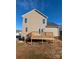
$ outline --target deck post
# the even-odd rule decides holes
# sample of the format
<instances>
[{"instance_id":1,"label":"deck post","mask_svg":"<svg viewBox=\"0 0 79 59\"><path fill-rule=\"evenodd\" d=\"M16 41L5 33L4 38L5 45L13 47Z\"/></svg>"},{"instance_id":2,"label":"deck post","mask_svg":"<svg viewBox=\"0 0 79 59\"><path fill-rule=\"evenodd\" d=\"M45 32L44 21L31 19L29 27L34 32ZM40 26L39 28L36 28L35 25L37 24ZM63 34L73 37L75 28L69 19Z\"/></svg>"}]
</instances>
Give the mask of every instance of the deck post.
<instances>
[{"instance_id":1,"label":"deck post","mask_svg":"<svg viewBox=\"0 0 79 59\"><path fill-rule=\"evenodd\" d=\"M31 43L32 46L32 32L30 35Z\"/></svg>"},{"instance_id":2,"label":"deck post","mask_svg":"<svg viewBox=\"0 0 79 59\"><path fill-rule=\"evenodd\" d=\"M42 39L42 45L43 43L43 37Z\"/></svg>"},{"instance_id":3,"label":"deck post","mask_svg":"<svg viewBox=\"0 0 79 59\"><path fill-rule=\"evenodd\" d=\"M41 31L41 35L42 45L43 43L42 32Z\"/></svg>"},{"instance_id":4,"label":"deck post","mask_svg":"<svg viewBox=\"0 0 79 59\"><path fill-rule=\"evenodd\" d=\"M32 37L31 39L31 46L32 44Z\"/></svg>"},{"instance_id":5,"label":"deck post","mask_svg":"<svg viewBox=\"0 0 79 59\"><path fill-rule=\"evenodd\" d=\"M24 41L27 43L27 40Z\"/></svg>"}]
</instances>

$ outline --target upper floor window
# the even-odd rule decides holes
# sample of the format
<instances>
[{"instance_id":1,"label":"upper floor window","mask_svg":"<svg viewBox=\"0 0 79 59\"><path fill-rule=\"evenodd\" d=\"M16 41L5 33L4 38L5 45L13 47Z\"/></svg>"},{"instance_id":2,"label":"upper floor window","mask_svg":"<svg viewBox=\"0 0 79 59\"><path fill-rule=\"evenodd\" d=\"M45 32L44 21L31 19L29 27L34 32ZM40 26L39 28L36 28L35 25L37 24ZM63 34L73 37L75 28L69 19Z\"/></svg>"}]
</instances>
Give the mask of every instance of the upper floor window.
<instances>
[{"instance_id":1,"label":"upper floor window","mask_svg":"<svg viewBox=\"0 0 79 59\"><path fill-rule=\"evenodd\" d=\"M27 18L25 18L25 23L27 23Z\"/></svg>"},{"instance_id":2,"label":"upper floor window","mask_svg":"<svg viewBox=\"0 0 79 59\"><path fill-rule=\"evenodd\" d=\"M43 24L45 24L45 19L43 19Z\"/></svg>"}]
</instances>

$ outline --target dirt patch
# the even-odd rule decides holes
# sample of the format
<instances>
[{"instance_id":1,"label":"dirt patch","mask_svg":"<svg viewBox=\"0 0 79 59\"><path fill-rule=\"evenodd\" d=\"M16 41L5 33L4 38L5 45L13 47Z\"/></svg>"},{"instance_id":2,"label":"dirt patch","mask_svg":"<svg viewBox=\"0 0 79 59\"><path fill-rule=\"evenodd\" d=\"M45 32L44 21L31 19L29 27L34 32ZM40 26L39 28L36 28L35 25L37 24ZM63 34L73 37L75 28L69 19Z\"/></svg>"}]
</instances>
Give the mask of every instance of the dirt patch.
<instances>
[{"instance_id":1,"label":"dirt patch","mask_svg":"<svg viewBox=\"0 0 79 59\"><path fill-rule=\"evenodd\" d=\"M25 43L16 43L16 59L61 59L62 55L61 57L62 51L61 53L62 49L62 45L61 42L62 44L61 40L56 39L56 41L55 39L53 43L46 43L46 42L42 44L37 44L34 42L32 42L36 44L30 45L30 44L23 42Z\"/></svg>"}]
</instances>

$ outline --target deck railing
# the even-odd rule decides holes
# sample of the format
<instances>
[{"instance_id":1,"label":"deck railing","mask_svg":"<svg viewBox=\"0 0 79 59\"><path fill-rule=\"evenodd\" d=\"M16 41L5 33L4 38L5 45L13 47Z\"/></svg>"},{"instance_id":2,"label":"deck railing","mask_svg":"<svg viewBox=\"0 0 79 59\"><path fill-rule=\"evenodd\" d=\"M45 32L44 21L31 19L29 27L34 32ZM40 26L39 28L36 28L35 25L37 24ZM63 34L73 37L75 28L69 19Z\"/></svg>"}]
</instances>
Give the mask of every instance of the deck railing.
<instances>
[{"instance_id":1,"label":"deck railing","mask_svg":"<svg viewBox=\"0 0 79 59\"><path fill-rule=\"evenodd\" d=\"M31 39L46 39L44 40L48 39L49 39L49 40L53 38L53 33L51 32L41 32L43 33L36 32L32 32L31 35Z\"/></svg>"}]
</instances>

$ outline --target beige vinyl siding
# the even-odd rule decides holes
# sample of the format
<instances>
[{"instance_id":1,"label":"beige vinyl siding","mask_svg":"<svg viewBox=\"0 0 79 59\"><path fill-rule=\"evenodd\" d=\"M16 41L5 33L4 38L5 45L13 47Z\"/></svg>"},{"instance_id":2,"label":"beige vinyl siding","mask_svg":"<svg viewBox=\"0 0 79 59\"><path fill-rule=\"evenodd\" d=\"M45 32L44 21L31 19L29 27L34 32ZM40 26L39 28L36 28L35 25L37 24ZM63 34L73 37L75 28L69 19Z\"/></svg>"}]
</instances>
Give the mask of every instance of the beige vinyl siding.
<instances>
[{"instance_id":1,"label":"beige vinyl siding","mask_svg":"<svg viewBox=\"0 0 79 59\"><path fill-rule=\"evenodd\" d=\"M52 32L53 34L53 36L59 36L59 28L45 28L44 32Z\"/></svg>"},{"instance_id":2,"label":"beige vinyl siding","mask_svg":"<svg viewBox=\"0 0 79 59\"><path fill-rule=\"evenodd\" d=\"M28 30L28 32L37 31L38 33L39 29L42 29L46 27L47 23L47 19L42 16L41 15L34 11L32 11L32 12L28 14L23 17L23 28L24 30L27 26ZM25 23L25 18L27 18L27 23ZM43 19L45 19L45 24L43 24Z\"/></svg>"},{"instance_id":3,"label":"beige vinyl siding","mask_svg":"<svg viewBox=\"0 0 79 59\"><path fill-rule=\"evenodd\" d=\"M59 28L57 27L47 27L47 18L41 15L35 11L34 10L30 12L26 14L25 14L21 17L23 18L22 27L22 35L25 36L29 33L32 32L37 32L38 34L39 30L39 28L41 32L43 28L43 32L53 33L54 38L55 36L59 36ZM25 17L27 19L27 23L25 23ZM43 19L45 19L45 24L43 23ZM27 28L27 33L26 30L26 26Z\"/></svg>"}]
</instances>

